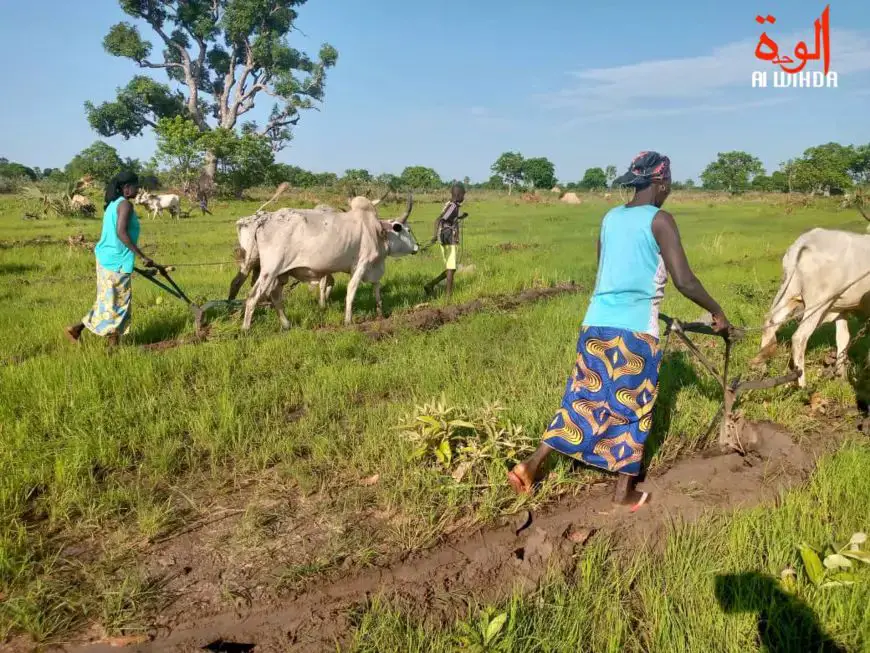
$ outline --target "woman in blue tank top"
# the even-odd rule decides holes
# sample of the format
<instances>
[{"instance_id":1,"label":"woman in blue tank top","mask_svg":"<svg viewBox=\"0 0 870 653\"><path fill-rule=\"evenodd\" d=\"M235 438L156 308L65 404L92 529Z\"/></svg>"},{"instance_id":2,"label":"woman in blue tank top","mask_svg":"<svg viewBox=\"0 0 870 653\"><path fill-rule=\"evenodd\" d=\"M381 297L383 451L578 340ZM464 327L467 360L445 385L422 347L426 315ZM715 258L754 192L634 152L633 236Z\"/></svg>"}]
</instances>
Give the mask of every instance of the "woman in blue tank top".
<instances>
[{"instance_id":1,"label":"woman in blue tank top","mask_svg":"<svg viewBox=\"0 0 870 653\"><path fill-rule=\"evenodd\" d=\"M128 331L132 302L131 279L136 255L142 260L146 267L155 267L155 263L141 252L137 245L140 229L139 219L135 212L131 201L138 192L138 177L132 172L124 172L115 176L106 187L105 206L101 237L95 248L97 287L97 298L91 310L79 323L64 329L67 336L72 342L78 342L85 327L97 336L107 336L111 344L118 344L120 336Z\"/></svg>"},{"instance_id":2,"label":"woman in blue tank top","mask_svg":"<svg viewBox=\"0 0 870 653\"><path fill-rule=\"evenodd\" d=\"M641 471L645 442L651 430L662 353L659 347L658 314L669 272L681 294L712 314L714 329L720 333L730 328L727 318L690 269L673 216L660 209L671 191L670 159L655 152L641 152L632 162L628 172L613 183L635 188L633 200L608 212L602 221L598 246L598 269L595 288L579 333L575 366L567 384L560 408L548 427L536 452L509 472L508 481L517 492L530 493L543 463L554 450L597 468L619 473L614 501L623 503L629 500L634 480Z\"/></svg>"}]
</instances>

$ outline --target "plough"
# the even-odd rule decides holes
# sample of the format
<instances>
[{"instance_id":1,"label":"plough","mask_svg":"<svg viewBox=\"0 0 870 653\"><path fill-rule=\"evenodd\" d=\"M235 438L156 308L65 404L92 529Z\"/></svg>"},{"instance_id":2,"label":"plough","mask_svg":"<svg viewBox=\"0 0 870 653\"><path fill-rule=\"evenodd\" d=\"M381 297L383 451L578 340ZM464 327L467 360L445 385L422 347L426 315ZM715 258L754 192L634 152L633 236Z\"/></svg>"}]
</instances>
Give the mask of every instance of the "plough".
<instances>
[{"instance_id":1,"label":"plough","mask_svg":"<svg viewBox=\"0 0 870 653\"><path fill-rule=\"evenodd\" d=\"M719 445L723 452L736 451L742 455L746 453L746 449L741 441L742 422L734 417L734 409L739 396L747 391L769 389L796 381L802 372L795 370L781 376L752 381L741 381L739 375L729 381L728 374L732 345L744 337L744 331L735 327L725 334L720 334L714 331L709 323L702 322L682 323L677 319L661 313L658 318L666 324L664 351L667 351L671 334L675 334L691 353L695 356L717 381L723 390L723 403L709 425L704 436L710 435L720 418ZM725 343L725 351L722 371L720 372L688 337L687 332L722 337Z\"/></svg>"},{"instance_id":2,"label":"plough","mask_svg":"<svg viewBox=\"0 0 870 653\"><path fill-rule=\"evenodd\" d=\"M168 273L175 268L171 266L156 266L158 267L144 269L136 267L133 269L139 274L171 295L186 303L193 315L196 336L202 335L205 316L207 311L217 306L237 306L244 303L240 300L212 300L200 305L193 302L181 289ZM157 275L167 282L161 281Z\"/></svg>"}]
</instances>

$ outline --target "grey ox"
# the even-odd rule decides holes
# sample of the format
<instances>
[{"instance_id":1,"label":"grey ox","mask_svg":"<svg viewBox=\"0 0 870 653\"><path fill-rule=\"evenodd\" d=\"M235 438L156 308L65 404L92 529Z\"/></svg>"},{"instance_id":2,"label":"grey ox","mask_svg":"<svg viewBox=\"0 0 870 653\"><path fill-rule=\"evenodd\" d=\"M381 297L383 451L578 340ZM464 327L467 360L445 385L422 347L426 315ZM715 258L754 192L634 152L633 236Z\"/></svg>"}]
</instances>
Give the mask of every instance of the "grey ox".
<instances>
[{"instance_id":1,"label":"grey ox","mask_svg":"<svg viewBox=\"0 0 870 653\"><path fill-rule=\"evenodd\" d=\"M791 360L795 369L801 372L798 382L800 387L806 387L805 366L805 352L809 338L821 324L835 322L837 354L836 373L842 377L846 374L846 356L850 338L847 316L854 313L866 318L870 317L870 235L827 229L815 228L799 236L783 256L783 281L766 318L762 334L760 350L752 364L761 365L771 357L777 347L776 336L777 329L794 314L798 314L800 323L792 338ZM870 222L870 218L859 204L862 215Z\"/></svg>"},{"instance_id":2,"label":"grey ox","mask_svg":"<svg viewBox=\"0 0 870 653\"><path fill-rule=\"evenodd\" d=\"M242 263L230 290L240 287L247 275L257 267L259 273L247 297L242 328L246 331L250 328L253 312L261 298L268 297L278 314L283 330L291 325L283 310L283 287L291 276L300 281L320 281L322 292L332 274L343 272L350 274L345 305L345 324L351 324L353 303L360 281L373 283L378 317L383 315L380 281L385 271L386 257L416 254L419 248L407 223L413 207L413 197L409 194L406 212L397 220L380 220L375 207L380 201L358 196L351 199L349 212L319 209L283 209L239 219L237 226Z\"/></svg>"}]
</instances>

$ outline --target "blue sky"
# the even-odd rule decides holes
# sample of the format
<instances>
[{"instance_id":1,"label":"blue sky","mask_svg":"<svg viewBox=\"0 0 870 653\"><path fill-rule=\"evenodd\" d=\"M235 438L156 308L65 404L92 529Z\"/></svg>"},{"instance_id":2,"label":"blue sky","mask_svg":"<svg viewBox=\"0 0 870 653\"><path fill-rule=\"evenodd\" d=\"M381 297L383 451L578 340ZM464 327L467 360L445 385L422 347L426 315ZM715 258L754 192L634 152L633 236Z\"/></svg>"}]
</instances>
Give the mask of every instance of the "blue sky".
<instances>
[{"instance_id":1,"label":"blue sky","mask_svg":"<svg viewBox=\"0 0 870 653\"><path fill-rule=\"evenodd\" d=\"M621 171L636 152L652 148L670 155L676 178L696 177L718 151L744 149L760 157L769 170L810 146L825 142L870 143L870 4L865 0L831 2L832 68L840 74L839 89L751 89L750 71L774 68L753 58L763 28L789 53L800 38L813 47L813 25L826 3L804 0L612 4L562 0L441 0L435 3L404 0L311 0L302 7L293 46L314 53L325 40L339 49L339 64L330 72L323 110L307 112L297 127L294 141L277 159L320 172L363 167L373 172L399 172L407 165L431 165L445 178L487 179L491 163L505 149L551 158L562 181L579 180L587 167L615 164ZM0 156L42 167L60 166L98 137L86 123L82 102L106 100L139 69L133 63L106 55L100 41L110 25L125 18L114 0L7 2L0 5L0 60L7 62L0 113ZM148 136L134 140L108 139L125 156L150 157L154 141ZM753 20L757 13L776 15L777 25L762 28Z\"/></svg>"}]
</instances>

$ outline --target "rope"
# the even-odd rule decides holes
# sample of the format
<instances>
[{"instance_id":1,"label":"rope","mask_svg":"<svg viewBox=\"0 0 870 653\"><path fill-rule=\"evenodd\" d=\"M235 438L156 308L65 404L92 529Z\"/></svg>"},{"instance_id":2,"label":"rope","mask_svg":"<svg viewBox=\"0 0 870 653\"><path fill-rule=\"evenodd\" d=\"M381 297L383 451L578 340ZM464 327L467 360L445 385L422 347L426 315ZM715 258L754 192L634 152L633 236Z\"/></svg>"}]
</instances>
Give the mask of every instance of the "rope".
<instances>
[{"instance_id":1,"label":"rope","mask_svg":"<svg viewBox=\"0 0 870 653\"><path fill-rule=\"evenodd\" d=\"M165 266L174 268L183 267L195 267L206 266L229 265L235 265L237 261L225 261L223 262L207 262L185 263L172 264L171 266Z\"/></svg>"},{"instance_id":2,"label":"rope","mask_svg":"<svg viewBox=\"0 0 870 653\"><path fill-rule=\"evenodd\" d=\"M831 301L835 299L847 290L870 275L870 269L845 286L811 307L804 309L803 316L805 317L827 306ZM758 332L773 328L777 328L788 322L792 319L790 315L781 320L756 326L739 326L737 328L744 332ZM221 265L236 265L237 261L222 261L220 262L207 262L181 263L165 266L170 268L216 266ZM424 252L433 246L435 243L431 241L420 248L420 252ZM460 248L459 256L460 258L463 250L462 245L462 240L460 237Z\"/></svg>"}]
</instances>

